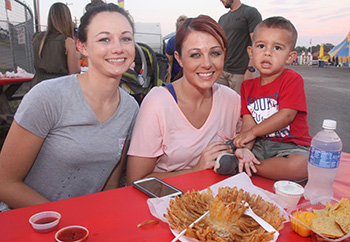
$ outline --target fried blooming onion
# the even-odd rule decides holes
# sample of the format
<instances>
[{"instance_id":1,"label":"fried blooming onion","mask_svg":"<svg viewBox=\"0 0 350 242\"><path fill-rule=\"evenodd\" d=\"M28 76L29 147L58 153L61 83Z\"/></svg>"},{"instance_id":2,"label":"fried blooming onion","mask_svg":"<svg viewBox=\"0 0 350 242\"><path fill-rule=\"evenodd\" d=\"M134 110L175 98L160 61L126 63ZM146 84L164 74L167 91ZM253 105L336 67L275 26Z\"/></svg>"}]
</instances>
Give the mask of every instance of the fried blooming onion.
<instances>
[{"instance_id":1,"label":"fried blooming onion","mask_svg":"<svg viewBox=\"0 0 350 242\"><path fill-rule=\"evenodd\" d=\"M172 229L180 232L187 228L186 236L195 238L201 241L247 241L251 242L256 241L258 242L269 241L273 239L273 232L267 232L252 218L244 213L247 208L244 204L244 201L248 203L254 212L277 230L282 230L284 218L280 216L279 208L273 204L265 201L259 196L249 194L241 189L226 187L219 188L218 195L214 198L211 190L209 187L206 192L200 193L197 191L188 192L180 197L175 197L175 200L170 200L170 208L167 209L168 213L164 215L168 220ZM191 228L187 227L208 210L209 214L202 219Z\"/></svg>"}]
</instances>

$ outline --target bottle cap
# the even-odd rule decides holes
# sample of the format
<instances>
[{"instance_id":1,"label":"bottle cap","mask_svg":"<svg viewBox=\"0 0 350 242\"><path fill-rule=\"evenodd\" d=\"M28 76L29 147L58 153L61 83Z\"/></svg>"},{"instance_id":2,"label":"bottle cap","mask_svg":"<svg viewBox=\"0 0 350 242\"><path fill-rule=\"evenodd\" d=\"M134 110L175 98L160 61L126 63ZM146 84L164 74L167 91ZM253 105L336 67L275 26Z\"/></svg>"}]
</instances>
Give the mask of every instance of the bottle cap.
<instances>
[{"instance_id":1,"label":"bottle cap","mask_svg":"<svg viewBox=\"0 0 350 242\"><path fill-rule=\"evenodd\" d=\"M336 128L336 126L337 122L333 120L325 119L323 122L323 123L322 127L326 129L330 129L335 130Z\"/></svg>"}]
</instances>

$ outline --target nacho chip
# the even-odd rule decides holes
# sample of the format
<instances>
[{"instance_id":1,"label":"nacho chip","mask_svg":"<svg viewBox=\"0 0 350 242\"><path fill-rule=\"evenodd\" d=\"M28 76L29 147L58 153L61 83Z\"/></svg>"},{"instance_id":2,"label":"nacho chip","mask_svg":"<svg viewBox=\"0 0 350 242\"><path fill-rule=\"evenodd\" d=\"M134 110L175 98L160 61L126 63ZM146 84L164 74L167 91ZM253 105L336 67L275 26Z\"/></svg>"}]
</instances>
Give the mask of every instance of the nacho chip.
<instances>
[{"instance_id":1,"label":"nacho chip","mask_svg":"<svg viewBox=\"0 0 350 242\"><path fill-rule=\"evenodd\" d=\"M345 206L349 208L350 210L350 203L349 199L345 198L342 198L339 202L339 204L342 204L340 205Z\"/></svg>"},{"instance_id":2,"label":"nacho chip","mask_svg":"<svg viewBox=\"0 0 350 242\"><path fill-rule=\"evenodd\" d=\"M331 214L335 211L340 208L340 203L339 202L333 205L330 205L328 209L329 209L328 212L329 210L329 214ZM326 208L327 206L327 205L330 203L327 203Z\"/></svg>"},{"instance_id":3,"label":"nacho chip","mask_svg":"<svg viewBox=\"0 0 350 242\"><path fill-rule=\"evenodd\" d=\"M332 215L336 216L341 215L346 215L350 216L350 201L347 199L343 198L337 203L338 205L338 206L332 213Z\"/></svg>"},{"instance_id":4,"label":"nacho chip","mask_svg":"<svg viewBox=\"0 0 350 242\"><path fill-rule=\"evenodd\" d=\"M318 217L327 216L329 215L330 206L327 207L327 204L326 207L323 209L313 209L313 211Z\"/></svg>"},{"instance_id":5,"label":"nacho chip","mask_svg":"<svg viewBox=\"0 0 350 242\"><path fill-rule=\"evenodd\" d=\"M340 215L339 215L335 217L335 221L340 227L345 234L350 234L350 215L344 214Z\"/></svg>"},{"instance_id":6,"label":"nacho chip","mask_svg":"<svg viewBox=\"0 0 350 242\"><path fill-rule=\"evenodd\" d=\"M341 229L335 222L335 218L331 216L331 217L324 216L322 217L318 217L312 220L310 226L311 228L319 233L324 236L329 238L334 239L340 238L345 235Z\"/></svg>"}]
</instances>

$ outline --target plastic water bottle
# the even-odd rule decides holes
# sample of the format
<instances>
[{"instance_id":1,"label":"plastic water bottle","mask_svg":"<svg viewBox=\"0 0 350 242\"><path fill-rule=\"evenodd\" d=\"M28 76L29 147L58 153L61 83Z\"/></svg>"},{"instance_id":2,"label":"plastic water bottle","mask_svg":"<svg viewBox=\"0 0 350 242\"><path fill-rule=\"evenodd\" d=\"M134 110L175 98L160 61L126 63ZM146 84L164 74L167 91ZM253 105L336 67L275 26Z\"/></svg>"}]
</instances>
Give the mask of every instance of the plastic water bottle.
<instances>
[{"instance_id":1,"label":"plastic water bottle","mask_svg":"<svg viewBox=\"0 0 350 242\"><path fill-rule=\"evenodd\" d=\"M338 169L342 148L342 142L338 135L337 135L335 131L336 127L336 121L332 120L323 120L323 129L314 136L312 140L311 145L308 166L308 181L305 188L304 198L308 200L312 203L316 198L326 197L330 199L333 197L333 182L336 176Z\"/></svg>"}]
</instances>

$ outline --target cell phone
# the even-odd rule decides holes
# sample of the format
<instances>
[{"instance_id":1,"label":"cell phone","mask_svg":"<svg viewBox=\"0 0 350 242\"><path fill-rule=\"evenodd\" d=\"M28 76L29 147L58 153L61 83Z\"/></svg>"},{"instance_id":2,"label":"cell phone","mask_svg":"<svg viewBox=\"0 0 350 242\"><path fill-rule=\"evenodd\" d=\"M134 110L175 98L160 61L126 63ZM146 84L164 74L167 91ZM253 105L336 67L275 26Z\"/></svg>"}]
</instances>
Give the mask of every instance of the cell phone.
<instances>
[{"instance_id":1,"label":"cell phone","mask_svg":"<svg viewBox=\"0 0 350 242\"><path fill-rule=\"evenodd\" d=\"M166 197L168 196L172 197L183 194L184 193L180 190L161 180L155 177L150 177L145 179L137 180L132 182L132 185L136 188L150 197L155 198L153 197L158 197L158 198L162 197Z\"/></svg>"}]
</instances>

